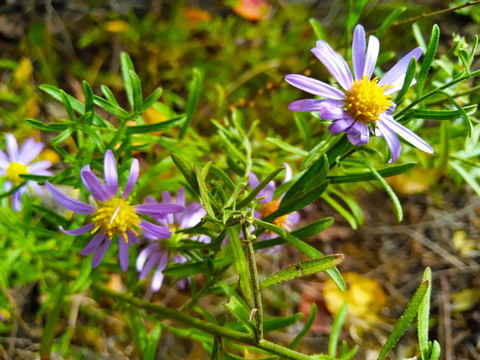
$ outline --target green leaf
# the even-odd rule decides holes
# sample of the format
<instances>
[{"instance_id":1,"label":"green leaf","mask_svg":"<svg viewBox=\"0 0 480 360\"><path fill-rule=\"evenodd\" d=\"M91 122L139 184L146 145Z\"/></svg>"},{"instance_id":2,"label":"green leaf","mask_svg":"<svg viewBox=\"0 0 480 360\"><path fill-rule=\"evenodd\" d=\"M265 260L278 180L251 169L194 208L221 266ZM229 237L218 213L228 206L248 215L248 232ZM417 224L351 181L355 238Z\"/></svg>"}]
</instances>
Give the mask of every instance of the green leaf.
<instances>
[{"instance_id":1,"label":"green leaf","mask_svg":"<svg viewBox=\"0 0 480 360\"><path fill-rule=\"evenodd\" d=\"M130 117L130 113L121 108L119 105L108 100L102 98L96 95L93 96L94 104L96 105L113 115L121 119L126 119Z\"/></svg>"},{"instance_id":2,"label":"green leaf","mask_svg":"<svg viewBox=\"0 0 480 360\"><path fill-rule=\"evenodd\" d=\"M92 124L94 113L95 115L94 106L93 91L90 85L85 81L83 81L82 86L83 84L83 89L85 100L85 122L90 125Z\"/></svg>"},{"instance_id":3,"label":"green leaf","mask_svg":"<svg viewBox=\"0 0 480 360\"><path fill-rule=\"evenodd\" d=\"M213 347L212 349L211 360L224 360L225 358L225 353L223 345L223 338L220 336L215 336L214 339Z\"/></svg>"},{"instance_id":4,"label":"green leaf","mask_svg":"<svg viewBox=\"0 0 480 360\"><path fill-rule=\"evenodd\" d=\"M252 336L255 336L255 320L250 321L250 311L243 306L241 302L239 302L236 298L232 296L227 304L223 304L229 311L243 326Z\"/></svg>"},{"instance_id":5,"label":"green leaf","mask_svg":"<svg viewBox=\"0 0 480 360\"><path fill-rule=\"evenodd\" d=\"M377 360L382 360L395 345L406 330L416 315L418 310L429 287L429 281L423 281L408 304L406 309L404 313L395 326L392 332L388 338L379 355Z\"/></svg>"},{"instance_id":6,"label":"green leaf","mask_svg":"<svg viewBox=\"0 0 480 360\"><path fill-rule=\"evenodd\" d=\"M132 109L134 109L134 95L133 84L132 86L130 71L135 71L132 61L130 57L127 53L123 52L120 55L121 71L125 86L125 90L126 92L128 101Z\"/></svg>"},{"instance_id":7,"label":"green leaf","mask_svg":"<svg viewBox=\"0 0 480 360\"><path fill-rule=\"evenodd\" d=\"M468 76L470 76L470 58L468 53L467 50L463 49L459 49L458 51L458 55L464 66Z\"/></svg>"},{"instance_id":8,"label":"green leaf","mask_svg":"<svg viewBox=\"0 0 480 360\"><path fill-rule=\"evenodd\" d=\"M90 277L91 271L92 273L92 268L88 261L84 262L82 262L81 268L77 277L75 278L73 283L69 289L69 294L81 293L87 290L93 281L94 280Z\"/></svg>"},{"instance_id":9,"label":"green leaf","mask_svg":"<svg viewBox=\"0 0 480 360\"><path fill-rule=\"evenodd\" d=\"M403 212L400 201L391 187L379 173L379 172L375 170L366 157L362 154L362 159L365 164L367 167L382 185L391 199L394 205L397 215L397 219L399 222L402 221L403 217Z\"/></svg>"},{"instance_id":10,"label":"green leaf","mask_svg":"<svg viewBox=\"0 0 480 360\"><path fill-rule=\"evenodd\" d=\"M352 228L353 229L357 229L358 225L357 224L356 218L346 209L335 200L326 193L325 193L320 196L342 216L347 220Z\"/></svg>"},{"instance_id":11,"label":"green leaf","mask_svg":"<svg viewBox=\"0 0 480 360\"><path fill-rule=\"evenodd\" d=\"M126 134L133 134L148 133L160 131L164 131L175 126L181 125L186 120L185 116L181 116L166 121L145 125L141 125L127 126L126 130Z\"/></svg>"},{"instance_id":12,"label":"green leaf","mask_svg":"<svg viewBox=\"0 0 480 360\"><path fill-rule=\"evenodd\" d=\"M56 333L56 329L64 299L66 293L66 289L63 284L55 293L51 295L53 298L52 303L52 307L46 319L46 323L44 328L40 344L40 356L43 358L50 358L50 356Z\"/></svg>"},{"instance_id":13,"label":"green leaf","mask_svg":"<svg viewBox=\"0 0 480 360\"><path fill-rule=\"evenodd\" d=\"M89 137L89 138L93 140L93 141L101 152L104 153L106 152L105 147L102 139L98 133L99 132L94 131L91 127L87 125L83 125L81 128Z\"/></svg>"},{"instance_id":14,"label":"green leaf","mask_svg":"<svg viewBox=\"0 0 480 360\"><path fill-rule=\"evenodd\" d=\"M202 74L200 70L194 67L193 73L193 77L191 82L189 86L189 96L187 101L186 110L186 121L183 126L181 130L179 138L182 139L185 135L187 130L190 125L194 115L199 99L201 92Z\"/></svg>"},{"instance_id":15,"label":"green leaf","mask_svg":"<svg viewBox=\"0 0 480 360\"><path fill-rule=\"evenodd\" d=\"M309 22L313 29L317 40L327 39L326 38L325 33L320 23L314 18L310 18L309 21Z\"/></svg>"},{"instance_id":16,"label":"green leaf","mask_svg":"<svg viewBox=\"0 0 480 360\"><path fill-rule=\"evenodd\" d=\"M74 121L72 122L77 122L77 116L76 116L69 98L68 97L66 93L62 90L60 90L60 94L62 99L62 102L64 105L70 120Z\"/></svg>"},{"instance_id":17,"label":"green leaf","mask_svg":"<svg viewBox=\"0 0 480 360\"><path fill-rule=\"evenodd\" d=\"M50 176L41 175L23 174L19 174L19 176L23 179L27 180L31 180L36 181L42 183L50 179L52 177Z\"/></svg>"},{"instance_id":18,"label":"green leaf","mask_svg":"<svg viewBox=\"0 0 480 360\"><path fill-rule=\"evenodd\" d=\"M395 102L397 106L403 102L405 94L406 94L411 85L415 75L416 68L417 62L415 57L412 57L412 58L407 69L403 85L396 97Z\"/></svg>"},{"instance_id":19,"label":"green leaf","mask_svg":"<svg viewBox=\"0 0 480 360\"><path fill-rule=\"evenodd\" d=\"M474 41L473 43L471 52L469 57L469 61L470 65L472 64L475 54L476 49L478 44L478 36L476 35L474 35Z\"/></svg>"},{"instance_id":20,"label":"green leaf","mask_svg":"<svg viewBox=\"0 0 480 360\"><path fill-rule=\"evenodd\" d=\"M100 88L105 97L108 102L119 107L119 105L115 97L112 92L107 86L103 85L101 85ZM95 96L94 99L95 101Z\"/></svg>"},{"instance_id":21,"label":"green leaf","mask_svg":"<svg viewBox=\"0 0 480 360\"><path fill-rule=\"evenodd\" d=\"M427 49L424 57L422 63L419 74L417 78L417 96L421 97L426 80L427 74L433 62L435 56L436 50L438 46L440 33L439 27L435 23L432 28L432 31Z\"/></svg>"},{"instance_id":22,"label":"green leaf","mask_svg":"<svg viewBox=\"0 0 480 360\"><path fill-rule=\"evenodd\" d=\"M477 105L469 105L469 106L462 107L463 111L458 110L437 110L419 109L415 109L408 113L407 117L410 118L428 119L435 120L451 120L459 118L465 116L462 114L466 113L469 115L476 113Z\"/></svg>"},{"instance_id":23,"label":"green leaf","mask_svg":"<svg viewBox=\"0 0 480 360\"><path fill-rule=\"evenodd\" d=\"M202 203L203 206L209 215L213 218L215 218L215 214L211 206L209 194L203 177L199 169L195 166L194 165L194 170L199 188L200 196Z\"/></svg>"},{"instance_id":24,"label":"green leaf","mask_svg":"<svg viewBox=\"0 0 480 360\"><path fill-rule=\"evenodd\" d=\"M220 179L221 179L228 188L233 191L235 189L235 185L228 175L221 169L218 167L212 164L210 167L210 171L214 174Z\"/></svg>"},{"instance_id":25,"label":"green leaf","mask_svg":"<svg viewBox=\"0 0 480 360\"><path fill-rule=\"evenodd\" d=\"M172 153L171 156L172 159L175 164L182 173L185 178L194 191L199 195L200 195L199 187L197 179L197 176L192 166L184 159L179 155Z\"/></svg>"},{"instance_id":26,"label":"green leaf","mask_svg":"<svg viewBox=\"0 0 480 360\"><path fill-rule=\"evenodd\" d=\"M338 311L334 319L331 330L330 334L329 343L329 355L334 358L336 357L336 350L341 330L346 318L348 311L348 302L344 302L341 307Z\"/></svg>"},{"instance_id":27,"label":"green leaf","mask_svg":"<svg viewBox=\"0 0 480 360\"><path fill-rule=\"evenodd\" d=\"M430 306L431 286L432 276L431 271L429 267L427 267L422 277L422 281L428 281L428 286L427 290L418 310L418 332L419 348L422 360L429 360L428 347L428 331L430 310Z\"/></svg>"},{"instance_id":28,"label":"green leaf","mask_svg":"<svg viewBox=\"0 0 480 360\"><path fill-rule=\"evenodd\" d=\"M368 181L374 180L375 176L370 172L359 172L346 175L341 175L327 176L327 180L332 184L347 183L353 182ZM397 175L402 174L412 169L417 163L409 163L398 165L391 166L377 171L384 178Z\"/></svg>"},{"instance_id":29,"label":"green leaf","mask_svg":"<svg viewBox=\"0 0 480 360\"><path fill-rule=\"evenodd\" d=\"M263 329L265 333L278 330L292 325L296 323L302 319L303 315L302 313L297 313L292 315L285 317L270 319L265 320L263 324Z\"/></svg>"},{"instance_id":30,"label":"green leaf","mask_svg":"<svg viewBox=\"0 0 480 360\"><path fill-rule=\"evenodd\" d=\"M376 32L377 39L378 38L380 38L385 30L387 29L394 20L406 10L406 7L398 7L394 10L385 18L380 26Z\"/></svg>"},{"instance_id":31,"label":"green leaf","mask_svg":"<svg viewBox=\"0 0 480 360\"><path fill-rule=\"evenodd\" d=\"M432 349L430 353L430 358L429 356L428 360L438 360L440 356L441 350L439 343L435 340L434 341L432 347Z\"/></svg>"},{"instance_id":32,"label":"green leaf","mask_svg":"<svg viewBox=\"0 0 480 360\"><path fill-rule=\"evenodd\" d=\"M140 80L137 74L133 70L129 70L129 74L133 93L133 108L134 112L139 113L143 112L142 111L143 100L142 99L142 92Z\"/></svg>"},{"instance_id":33,"label":"green leaf","mask_svg":"<svg viewBox=\"0 0 480 360\"><path fill-rule=\"evenodd\" d=\"M233 227L227 227L228 241L228 248L232 255L235 269L240 278L239 280L241 289L244 297L248 300L251 298L251 293L249 275L248 267L246 258L238 236L239 226Z\"/></svg>"},{"instance_id":34,"label":"green leaf","mask_svg":"<svg viewBox=\"0 0 480 360\"><path fill-rule=\"evenodd\" d=\"M335 255L330 255L301 262L289 266L271 275L261 283L261 288L265 288L287 280L291 280L298 277L304 277L312 275L316 273L321 272L336 266L343 260L344 256L340 254Z\"/></svg>"},{"instance_id":35,"label":"green leaf","mask_svg":"<svg viewBox=\"0 0 480 360\"><path fill-rule=\"evenodd\" d=\"M301 136L304 143L304 147L309 150L310 150L311 146L311 141L310 130L309 130L306 122L304 117L299 113L295 112L293 113L295 122L299 130L299 132Z\"/></svg>"},{"instance_id":36,"label":"green leaf","mask_svg":"<svg viewBox=\"0 0 480 360\"><path fill-rule=\"evenodd\" d=\"M206 261L190 261L192 262L180 263L171 263L164 269L163 274L167 276L176 276L180 278L186 278L186 277L201 273L206 273L208 270L207 266ZM213 260L213 267L218 268L230 265L233 261L233 257L229 256L218 258Z\"/></svg>"},{"instance_id":37,"label":"green leaf","mask_svg":"<svg viewBox=\"0 0 480 360\"><path fill-rule=\"evenodd\" d=\"M46 220L58 226L66 227L70 225L71 221L60 215L56 212L50 209L40 205L34 205L36 204L32 205L32 210L37 214L44 218Z\"/></svg>"},{"instance_id":38,"label":"green leaf","mask_svg":"<svg viewBox=\"0 0 480 360\"><path fill-rule=\"evenodd\" d=\"M160 87L159 87L155 89L154 92L143 101L142 108L141 107L142 112L143 112L155 104L162 94L163 93L163 89Z\"/></svg>"},{"instance_id":39,"label":"green leaf","mask_svg":"<svg viewBox=\"0 0 480 360\"><path fill-rule=\"evenodd\" d=\"M276 145L282 149L288 152L299 155L303 156L307 156L308 152L293 146L286 142L279 139L274 138L270 137L268 137L264 140L268 142Z\"/></svg>"},{"instance_id":40,"label":"green leaf","mask_svg":"<svg viewBox=\"0 0 480 360\"><path fill-rule=\"evenodd\" d=\"M248 205L252 201L253 201L260 191L266 187L269 183L271 181L282 171L286 168L283 166L270 173L255 189L253 189L251 193L248 194L246 198L241 201L237 204L236 208L240 209Z\"/></svg>"},{"instance_id":41,"label":"green leaf","mask_svg":"<svg viewBox=\"0 0 480 360\"><path fill-rule=\"evenodd\" d=\"M157 325L157 326L151 335L143 351L143 360L154 360L155 358L156 349L160 339L161 333L162 328L161 325Z\"/></svg>"},{"instance_id":42,"label":"green leaf","mask_svg":"<svg viewBox=\"0 0 480 360\"><path fill-rule=\"evenodd\" d=\"M285 238L286 234L285 230L281 227L277 225L270 223L254 218L254 223L260 227L262 227L278 235Z\"/></svg>"},{"instance_id":43,"label":"green leaf","mask_svg":"<svg viewBox=\"0 0 480 360\"><path fill-rule=\"evenodd\" d=\"M461 115L460 116L464 118L465 122L467 123L468 135L470 137L472 137L473 129L473 125L471 120L464 108L462 108L460 104L459 104L446 92L442 90L439 90L444 96L448 98L451 103L457 108Z\"/></svg>"},{"instance_id":44,"label":"green leaf","mask_svg":"<svg viewBox=\"0 0 480 360\"><path fill-rule=\"evenodd\" d=\"M52 123L47 125L40 121L32 119L24 119L25 122L32 127L39 130L46 131L63 131L67 129L74 124L62 123Z\"/></svg>"},{"instance_id":45,"label":"green leaf","mask_svg":"<svg viewBox=\"0 0 480 360\"><path fill-rule=\"evenodd\" d=\"M74 129L75 128L69 128L67 129L49 142L53 145L54 145L59 143L65 140L73 133Z\"/></svg>"},{"instance_id":46,"label":"green leaf","mask_svg":"<svg viewBox=\"0 0 480 360\"><path fill-rule=\"evenodd\" d=\"M298 334L292 341L289 346L290 349L294 350L296 347L309 331L312 326L316 316L317 312L317 307L315 303L313 303L311 309L311 310L306 320L303 328Z\"/></svg>"}]
</instances>

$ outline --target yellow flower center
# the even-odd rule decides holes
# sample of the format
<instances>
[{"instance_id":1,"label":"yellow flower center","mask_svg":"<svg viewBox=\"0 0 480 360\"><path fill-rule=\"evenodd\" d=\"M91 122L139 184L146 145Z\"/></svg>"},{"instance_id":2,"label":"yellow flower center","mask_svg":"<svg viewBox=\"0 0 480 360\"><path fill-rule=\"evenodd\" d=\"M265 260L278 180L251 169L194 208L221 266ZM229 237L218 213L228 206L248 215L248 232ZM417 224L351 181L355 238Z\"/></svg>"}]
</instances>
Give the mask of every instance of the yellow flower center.
<instances>
[{"instance_id":1,"label":"yellow flower center","mask_svg":"<svg viewBox=\"0 0 480 360\"><path fill-rule=\"evenodd\" d=\"M380 113L384 111L390 107L392 103L390 99L390 95L385 95L384 91L392 85L386 85L378 86L378 77L368 81L367 74L359 83L356 79L353 85L346 95L345 104L347 111L354 119L366 124L380 120L379 117Z\"/></svg>"},{"instance_id":2,"label":"yellow flower center","mask_svg":"<svg viewBox=\"0 0 480 360\"><path fill-rule=\"evenodd\" d=\"M128 243L128 238L126 232L129 228L134 234L139 235L135 228L140 228L140 218L135 212L134 208L130 205L130 202L116 197L114 197L106 202L102 203L98 210L93 215L93 220L96 226L92 232L93 233L101 228L104 234L108 236L111 241L113 235L118 234L118 235L122 234Z\"/></svg>"},{"instance_id":3,"label":"yellow flower center","mask_svg":"<svg viewBox=\"0 0 480 360\"><path fill-rule=\"evenodd\" d=\"M25 180L20 177L20 175L25 174L29 174L27 170L27 165L23 165L18 163L12 162L8 168L6 170L6 179L12 182L15 187L24 181Z\"/></svg>"},{"instance_id":4,"label":"yellow flower center","mask_svg":"<svg viewBox=\"0 0 480 360\"><path fill-rule=\"evenodd\" d=\"M264 205L264 206L261 212L262 218L264 218L272 213L278 209L280 204L280 200L276 199ZM273 222L274 224L288 230L291 230L291 226L292 224L288 221L287 220L288 214L276 218ZM272 232L270 231L268 230L268 232Z\"/></svg>"}]
</instances>

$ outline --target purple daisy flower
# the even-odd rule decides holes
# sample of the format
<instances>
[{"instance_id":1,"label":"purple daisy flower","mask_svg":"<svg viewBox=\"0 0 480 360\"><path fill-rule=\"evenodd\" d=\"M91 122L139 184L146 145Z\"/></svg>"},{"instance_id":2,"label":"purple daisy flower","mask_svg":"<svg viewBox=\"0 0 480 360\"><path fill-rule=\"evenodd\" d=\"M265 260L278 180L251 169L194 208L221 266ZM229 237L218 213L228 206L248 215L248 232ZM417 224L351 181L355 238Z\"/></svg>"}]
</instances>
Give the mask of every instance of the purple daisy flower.
<instances>
[{"instance_id":1,"label":"purple daisy flower","mask_svg":"<svg viewBox=\"0 0 480 360\"><path fill-rule=\"evenodd\" d=\"M4 176L6 180L4 184L4 191L8 192L14 187L20 185L24 180L19 176L28 174L37 175L52 176L51 172L47 170L52 165L50 161L45 160L31 163L40 153L44 146L42 143L36 142L31 138L27 138L19 150L18 144L14 135L9 132L6 136L6 144L8 156L0 149L0 176ZM43 194L43 188L34 181L28 180L25 186L22 186L12 194L12 206L15 211L19 211L21 207L22 194L27 192Z\"/></svg>"},{"instance_id":2,"label":"purple daisy flower","mask_svg":"<svg viewBox=\"0 0 480 360\"><path fill-rule=\"evenodd\" d=\"M289 106L290 111L305 112L319 111L322 119L334 121L328 128L333 136L345 131L349 141L354 145L366 145L369 140L369 126L373 134L384 138L391 152L391 163L398 159L401 152L401 145L396 133L417 148L428 153L433 153L432 147L414 133L393 119L392 113L397 105L390 99L391 95L402 88L406 73L410 60L414 57L418 60L424 51L419 47L414 49L405 56L379 80L372 77L379 53L379 40L374 36L370 36L367 49L364 27L357 25L354 32L352 51L353 77L348 65L342 56L331 48L325 41L319 40L311 51L325 66L343 89L343 91L318 80L300 75L293 74L285 76L286 81L299 89L324 98L323 100L305 99L293 102Z\"/></svg>"},{"instance_id":3,"label":"purple daisy flower","mask_svg":"<svg viewBox=\"0 0 480 360\"><path fill-rule=\"evenodd\" d=\"M167 213L176 213L185 211L184 206L171 204L143 204L132 206L127 198L133 189L139 174L139 164L137 159L133 160L127 181L121 197L118 196L118 177L115 159L111 151L107 150L104 160L104 171L105 185L90 169L89 165L84 166L81 171L81 178L85 187L93 196L96 201L96 207L74 199L62 193L47 181L46 186L53 197L60 205L69 210L81 214L88 214L93 216L93 223L81 227L73 230L65 230L60 226L60 230L69 235L77 236L89 232L96 235L80 253L86 256L95 252L92 262L92 267L96 267L101 261L109 248L114 236L119 236L119 257L122 270L127 271L129 259L128 245L138 242L138 230L142 229L145 234L154 234L160 237L170 237L170 232L167 227L159 226L140 218L139 215L154 216L160 216Z\"/></svg>"},{"instance_id":4,"label":"purple daisy flower","mask_svg":"<svg viewBox=\"0 0 480 360\"><path fill-rule=\"evenodd\" d=\"M186 208L184 212L173 214L164 214L155 217L159 224L168 228L172 231L172 235L167 239L156 234L145 232L145 238L151 242L146 248L141 251L137 259L136 264L137 271L140 272L140 280L144 279L152 269L156 267L151 286L153 291L157 292L161 287L164 277L163 272L170 258L170 247L175 247L175 243L184 236L180 234L175 234L175 230L190 228L198 224L207 213L198 202L193 202L186 206L185 199L185 188L180 188L177 193L177 197L172 197L169 192L165 191L162 195L162 199L163 203L180 205ZM174 261L177 263L184 263L187 259L180 254L174 254ZM200 235L196 240L207 243L211 241L207 235ZM189 279L187 278L178 282L178 286L182 289L185 288ZM156 204L156 201L151 197L147 197L146 200L148 204Z\"/></svg>"},{"instance_id":5,"label":"purple daisy flower","mask_svg":"<svg viewBox=\"0 0 480 360\"><path fill-rule=\"evenodd\" d=\"M258 201L262 206L260 210L255 210L254 216L257 218L262 219L277 210L284 195L274 200L274 194L276 186L274 181L270 181L268 185L258 193L257 198L264 198ZM293 226L299 222L300 218L300 214L296 211L289 214L284 215L277 218L273 221L274 224L283 228L287 231L291 231ZM251 171L249 178L249 184L252 189L256 188L261 183L255 174ZM292 177L292 171L290 167L287 163L283 163L286 169L286 173L284 183L290 181ZM257 240L264 240L272 238L276 234L266 231ZM274 250L278 250L277 245Z\"/></svg>"}]
</instances>

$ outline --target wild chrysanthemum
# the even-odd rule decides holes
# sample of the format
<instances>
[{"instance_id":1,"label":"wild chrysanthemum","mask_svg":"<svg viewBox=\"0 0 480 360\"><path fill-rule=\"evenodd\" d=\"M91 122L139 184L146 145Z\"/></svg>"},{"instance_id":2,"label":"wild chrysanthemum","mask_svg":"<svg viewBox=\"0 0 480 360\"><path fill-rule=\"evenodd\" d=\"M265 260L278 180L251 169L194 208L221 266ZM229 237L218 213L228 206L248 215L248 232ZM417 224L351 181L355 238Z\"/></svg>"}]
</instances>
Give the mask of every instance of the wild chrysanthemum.
<instances>
[{"instance_id":1,"label":"wild chrysanthemum","mask_svg":"<svg viewBox=\"0 0 480 360\"><path fill-rule=\"evenodd\" d=\"M418 60L423 53L420 47L414 49L405 56L379 80L372 77L379 53L379 40L374 36L370 36L367 49L364 29L361 25L357 25L354 32L352 51L353 77L347 63L341 55L335 51L323 40L317 41L316 46L311 50L324 65L343 89L343 91L313 78L294 74L286 76L286 81L299 89L324 98L323 100L307 99L296 101L289 105L289 110L304 112L319 111L322 119L334 121L328 128L332 135L336 135L342 132L346 133L349 140L353 145L365 145L369 140L369 126L373 134L384 138L391 152L391 163L398 159L401 152L401 144L395 133L419 149L428 153L433 153L432 147L411 131L395 121L392 115L397 105L390 99L391 95L402 88L409 62L414 57Z\"/></svg>"},{"instance_id":2,"label":"wild chrysanthemum","mask_svg":"<svg viewBox=\"0 0 480 360\"><path fill-rule=\"evenodd\" d=\"M140 252L136 262L137 271L140 272L140 280L144 279L152 269L156 267L151 286L153 291L158 291L162 284L164 276L163 272L170 258L170 251L171 247L175 247L176 242L181 238L181 234L176 234L175 231L192 227L198 224L207 213L198 202L193 202L186 206L185 199L185 188L180 188L177 193L176 197L172 197L167 191L163 192L162 197L162 203L175 204L187 207L184 212L173 214L167 214L160 216L155 216L158 223L170 229L172 234L168 239L153 233L145 231L145 237L150 243L147 247ZM179 254L175 254L173 260L178 263L182 263L186 261L185 257ZM210 241L209 237L201 234L197 241L208 242ZM179 287L184 288L187 283L187 279L183 279L178 283ZM157 202L151 197L147 197L146 200L148 204L154 204Z\"/></svg>"},{"instance_id":3,"label":"wild chrysanthemum","mask_svg":"<svg viewBox=\"0 0 480 360\"><path fill-rule=\"evenodd\" d=\"M4 191L9 192L12 188L21 184L24 180L19 176L28 174L37 175L52 176L51 172L47 170L52 165L50 161L45 160L31 163L40 153L44 146L42 143L36 142L31 138L27 138L19 150L17 140L13 134L8 133L6 136L6 144L8 156L0 149L0 176L4 176L6 180L4 184ZM12 208L16 211L21 210L21 202L23 194L27 192L43 194L43 188L37 182L29 180L26 184L15 191L12 196Z\"/></svg>"},{"instance_id":4,"label":"wild chrysanthemum","mask_svg":"<svg viewBox=\"0 0 480 360\"><path fill-rule=\"evenodd\" d=\"M95 235L89 243L79 254L89 255L95 252L92 262L92 267L96 267L102 260L114 238L118 237L119 258L122 269L126 272L129 257L128 246L133 243L137 243L140 228L144 233L153 234L160 237L170 237L170 232L168 228L156 225L143 219L138 215L155 216L160 216L164 214L182 212L186 209L180 205L154 203L156 204L143 204L132 206L127 198L133 189L139 174L139 164L137 159L133 160L125 187L121 196L118 195L118 177L115 159L111 151L107 150L104 160L104 174L105 184L91 171L89 165L84 166L81 171L81 178L85 187L93 196L96 203L96 207L71 198L58 190L47 181L46 186L56 201L65 208L76 213L93 215L93 223L81 227L73 230L65 230L59 227L64 233L75 236L90 232Z\"/></svg>"}]
</instances>

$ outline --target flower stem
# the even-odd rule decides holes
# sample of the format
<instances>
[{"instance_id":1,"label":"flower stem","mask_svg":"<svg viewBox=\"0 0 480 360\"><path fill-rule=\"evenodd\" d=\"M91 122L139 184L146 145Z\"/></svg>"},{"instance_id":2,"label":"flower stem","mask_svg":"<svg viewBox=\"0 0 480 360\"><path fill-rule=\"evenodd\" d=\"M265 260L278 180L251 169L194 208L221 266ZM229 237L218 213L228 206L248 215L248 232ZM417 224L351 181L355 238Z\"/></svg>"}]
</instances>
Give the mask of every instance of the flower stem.
<instances>
[{"instance_id":1,"label":"flower stem","mask_svg":"<svg viewBox=\"0 0 480 360\"><path fill-rule=\"evenodd\" d=\"M256 343L259 343L263 338L263 309L261 296L261 292L256 263L254 250L253 248L252 239L249 228L251 224L247 221L242 221L242 229L244 241L246 245L247 251L246 257L247 257L253 291L254 304L256 311L255 315L257 319Z\"/></svg>"}]
</instances>

